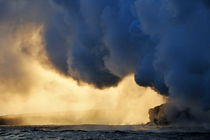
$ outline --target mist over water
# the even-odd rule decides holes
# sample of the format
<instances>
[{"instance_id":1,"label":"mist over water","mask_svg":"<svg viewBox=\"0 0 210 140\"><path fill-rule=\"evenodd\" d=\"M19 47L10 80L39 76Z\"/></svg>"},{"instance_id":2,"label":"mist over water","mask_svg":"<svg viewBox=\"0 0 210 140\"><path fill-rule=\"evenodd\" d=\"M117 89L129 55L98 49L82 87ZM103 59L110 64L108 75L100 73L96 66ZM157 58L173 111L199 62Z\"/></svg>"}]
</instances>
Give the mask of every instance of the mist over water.
<instances>
[{"instance_id":1,"label":"mist over water","mask_svg":"<svg viewBox=\"0 0 210 140\"><path fill-rule=\"evenodd\" d=\"M168 99L166 108L164 113L169 121L177 120L177 112L188 112L180 120L184 122L190 117L192 121L201 122L209 122L210 115L209 110L210 106L209 102L210 98L209 90L210 60L209 56L210 12L210 3L206 0L100 0L34 0L30 1L24 0L19 1L15 0L0 0L0 70L1 114L11 114L18 113L75 110L107 109L114 108L113 114L117 118L107 117L105 123L115 120L119 123L140 123L148 121L148 116L146 112L151 108L164 102L162 96ZM154 91L158 93L154 95Z\"/></svg>"},{"instance_id":2,"label":"mist over water","mask_svg":"<svg viewBox=\"0 0 210 140\"><path fill-rule=\"evenodd\" d=\"M12 115L25 114L21 116L9 116L16 118L21 118L21 124L39 125L44 124L119 124L134 124L145 123L149 121L148 116L148 109L164 102L164 99L150 89L143 88L136 85L132 75L125 78L119 85L120 86L101 90L89 85L90 84L82 83L78 84L75 80L60 73L54 68L48 58L44 49L43 30L43 26L31 24L28 24L23 27L18 27L18 29L13 29L7 25L1 25L3 34L1 44L1 71L0 69L1 79L0 94L1 115ZM153 102L148 104L148 102L152 100ZM41 116L38 118L33 116Z\"/></svg>"}]
</instances>

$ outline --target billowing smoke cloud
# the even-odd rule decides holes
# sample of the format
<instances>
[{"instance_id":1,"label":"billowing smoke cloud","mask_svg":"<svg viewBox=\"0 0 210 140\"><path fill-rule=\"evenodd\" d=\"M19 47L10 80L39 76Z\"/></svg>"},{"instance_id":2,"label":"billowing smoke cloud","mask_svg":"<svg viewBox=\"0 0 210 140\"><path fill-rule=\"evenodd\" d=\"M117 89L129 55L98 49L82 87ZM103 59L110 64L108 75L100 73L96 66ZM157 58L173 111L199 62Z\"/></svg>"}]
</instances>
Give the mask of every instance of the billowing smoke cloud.
<instances>
[{"instance_id":1,"label":"billowing smoke cloud","mask_svg":"<svg viewBox=\"0 0 210 140\"><path fill-rule=\"evenodd\" d=\"M189 112L193 114L196 109L200 108L200 112L209 110L210 105L209 102L210 98L209 89L209 73L210 75L209 66L209 42L210 44L209 36L210 30L209 25L210 21L209 6L209 1L193 0L194 1L189 0L183 1L179 0L163 1L155 2L151 0L147 1L141 1L143 0L137 2L138 14L142 24L142 28L145 33L157 39L156 50L154 54L155 59L152 60L153 70L149 71L145 71L147 75L155 75L150 79L143 77L142 79L141 75L145 75L144 70L142 73L141 69L145 69L143 65L139 65L139 70L137 71L136 78L140 84L145 81L150 84L156 85L156 83L160 85L161 93L166 94L174 101L177 108L192 108Z\"/></svg>"},{"instance_id":2,"label":"billowing smoke cloud","mask_svg":"<svg viewBox=\"0 0 210 140\"><path fill-rule=\"evenodd\" d=\"M210 79L210 64L209 49L210 41L209 37L210 31L210 4L208 0L109 0L56 0L42 1L40 0L31 2L25 0L21 1L8 1L0 0L2 7L0 17L3 20L10 18L17 17L16 21L22 20L34 23L40 23L44 25L44 40L46 45L45 49L50 61L58 71L63 74L71 77L79 82L86 82L98 88L104 88L117 85L125 76L135 73L135 80L140 86L151 87L159 93L170 98L177 108L199 108L204 111L209 110L210 106L209 102L210 100L209 87ZM30 9L28 15L24 16L25 8Z\"/></svg>"},{"instance_id":3,"label":"billowing smoke cloud","mask_svg":"<svg viewBox=\"0 0 210 140\"><path fill-rule=\"evenodd\" d=\"M85 124L89 123L100 124L133 124L146 123L148 120L148 109L164 102L162 97L156 95L154 91L137 86L133 80L133 75L130 75L121 82L117 87L100 90L88 85L80 86L69 76L74 75L75 79L93 84L99 88L116 85L123 77L114 75L107 67L104 60L99 56L108 57L109 50L104 47L97 49L97 46L90 51L94 56L88 54L90 53L83 50L86 60L91 58L89 66L95 63L94 70L91 66L90 73L86 73L87 65L83 66L83 63L74 64L76 69L71 72L69 63L72 57L70 52L72 48L76 49L77 47L71 47L71 36L73 36L73 31L71 34L67 32L71 22L67 20L65 16L66 8L51 1L36 0L32 1L24 0L9 0L11 1L0 0L1 13L0 20L0 111L0 115L20 114L31 113L39 113L40 116L38 120L30 119L26 116L24 124L61 124ZM54 114L55 120L51 120L53 116L47 116L45 121L41 120L42 112L62 112ZM85 77L76 74L78 67L84 67L83 73L86 75L92 74L93 75L86 78L90 81L85 80ZM78 51L75 56L75 60L84 61L79 59L81 51ZM98 73L98 79L92 79L94 73ZM7 120L15 126L15 121ZM139 24L134 23L133 27ZM56 67L60 72L55 71ZM142 109L137 109L140 105ZM84 39L90 42L92 40ZM95 38L95 40L99 39L100 37ZM90 48L83 47L87 50ZM78 42L82 39L78 38ZM67 56L62 58L59 56ZM95 61L95 58L100 59ZM56 121L60 119L61 122ZM68 114L66 111L70 111ZM53 63L53 68L51 63ZM152 100L152 102L147 102Z\"/></svg>"},{"instance_id":4,"label":"billowing smoke cloud","mask_svg":"<svg viewBox=\"0 0 210 140\"><path fill-rule=\"evenodd\" d=\"M150 50L150 47L153 43L148 36L142 33L140 27L140 23L137 17L135 10L134 0L119 0L115 1L111 0L102 1L94 0L76 0L64 1L54 0L53 3L55 8L60 9L56 16L51 20L55 21L49 25L46 33L47 47L47 51L51 60L60 71L70 75L70 76L79 81L84 81L92 84L99 88L114 86L124 77L129 74L135 72L139 58L145 51Z\"/></svg>"},{"instance_id":5,"label":"billowing smoke cloud","mask_svg":"<svg viewBox=\"0 0 210 140\"><path fill-rule=\"evenodd\" d=\"M209 86L209 77L210 73L209 68L210 64L209 53L210 16L209 12L209 2L206 0L158 0L108 0L104 1L90 0L65 1L53 0L54 8L60 10L57 16L54 17L54 21L49 26L46 33L47 45L48 54L55 66L60 70L79 81L84 81L92 84L100 88L116 85L123 77L131 73L135 73L135 78L137 83L142 86L151 87L163 95L168 96L183 106L189 107L195 104L205 110L210 109L209 99L210 101Z\"/></svg>"}]
</instances>

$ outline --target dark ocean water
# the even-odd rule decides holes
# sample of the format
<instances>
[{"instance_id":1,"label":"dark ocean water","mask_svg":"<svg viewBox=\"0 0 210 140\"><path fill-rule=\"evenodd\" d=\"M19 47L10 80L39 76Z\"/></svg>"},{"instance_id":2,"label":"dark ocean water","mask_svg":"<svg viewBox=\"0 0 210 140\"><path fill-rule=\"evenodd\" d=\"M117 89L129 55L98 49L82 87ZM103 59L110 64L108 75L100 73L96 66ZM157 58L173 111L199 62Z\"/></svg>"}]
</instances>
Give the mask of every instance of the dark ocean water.
<instances>
[{"instance_id":1,"label":"dark ocean water","mask_svg":"<svg viewBox=\"0 0 210 140\"><path fill-rule=\"evenodd\" d=\"M76 126L0 126L0 139L5 140L11 140L26 139L31 140L29 139L35 140L42 139L63 140L67 139L76 140L133 140L210 140L210 130L203 128L199 127L195 128L187 127L188 128L180 127L157 127L135 126L115 126L83 125Z\"/></svg>"}]
</instances>

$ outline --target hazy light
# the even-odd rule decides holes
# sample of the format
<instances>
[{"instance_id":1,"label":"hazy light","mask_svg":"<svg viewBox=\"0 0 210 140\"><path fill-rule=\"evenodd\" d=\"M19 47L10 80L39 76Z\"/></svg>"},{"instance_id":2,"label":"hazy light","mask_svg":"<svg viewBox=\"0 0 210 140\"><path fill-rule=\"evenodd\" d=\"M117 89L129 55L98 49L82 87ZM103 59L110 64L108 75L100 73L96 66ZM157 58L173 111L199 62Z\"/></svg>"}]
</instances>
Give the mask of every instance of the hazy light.
<instances>
[{"instance_id":1,"label":"hazy light","mask_svg":"<svg viewBox=\"0 0 210 140\"><path fill-rule=\"evenodd\" d=\"M116 87L100 90L86 84L80 86L73 80L57 73L50 65L44 51L44 43L42 39L42 33L43 27L35 25L28 25L25 27L17 30L9 29L7 25L1 25L1 30L5 33L9 30L11 31L4 35L0 42L2 47L0 49L0 67L1 65L0 76L1 84L0 89L1 95L0 105L1 115L13 114L32 113L60 112L65 111L73 111L74 113L70 117L68 113L65 117L68 121L66 123L71 122L71 119L77 120L76 123L89 123L112 124L136 124L148 122L148 109L164 102L163 98L150 89L140 87L134 82L133 75L127 77ZM28 124L33 124L37 122L31 120L26 120ZM94 115L90 114L94 112ZM83 119L87 117L89 119Z\"/></svg>"}]
</instances>

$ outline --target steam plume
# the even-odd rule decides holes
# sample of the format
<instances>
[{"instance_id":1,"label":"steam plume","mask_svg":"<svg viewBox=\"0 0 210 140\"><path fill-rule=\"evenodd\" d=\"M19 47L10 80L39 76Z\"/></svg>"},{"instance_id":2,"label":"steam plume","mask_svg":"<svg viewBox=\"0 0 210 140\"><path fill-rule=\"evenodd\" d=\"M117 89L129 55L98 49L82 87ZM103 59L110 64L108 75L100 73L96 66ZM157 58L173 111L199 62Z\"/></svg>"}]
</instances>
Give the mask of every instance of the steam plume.
<instances>
[{"instance_id":1,"label":"steam plume","mask_svg":"<svg viewBox=\"0 0 210 140\"><path fill-rule=\"evenodd\" d=\"M50 62L59 72L80 82L86 82L98 88L104 88L117 85L123 78L130 74L135 74L136 83L145 87L151 87L161 95L169 97L170 104L172 104L179 110L190 108L189 112L195 116L198 109L206 113L210 108L210 96L209 92L210 74L209 41L210 27L210 3L206 0L113 0L52 0L46 1L38 0L30 2L25 0L20 2L14 0L8 1L0 0L1 7L0 18L2 24L7 24L13 20L36 24L42 24L44 29L44 34L45 50ZM25 15L26 8L32 11ZM13 19L14 15L17 18Z\"/></svg>"},{"instance_id":2,"label":"steam plume","mask_svg":"<svg viewBox=\"0 0 210 140\"><path fill-rule=\"evenodd\" d=\"M135 73L135 78L137 83L142 86L151 87L162 95L170 97L174 102L178 102L183 107L187 108L195 104L204 110L208 110L210 106L209 102L210 98L209 89L209 53L209 36L210 30L209 25L210 21L209 6L209 2L202 0L170 0L166 1L162 0L157 1L153 0L125 0L107 1L99 2L95 0L62 1L54 0L54 3L57 7L62 8L64 17L58 20L63 23L63 27L58 24L54 33L58 37L52 36L51 32L46 35L48 39L62 41L63 45L57 47L66 49L64 54L60 55L56 55L57 52L54 45L49 45L46 47L50 50L49 56L62 56L55 59L62 61L65 65L68 74L77 80L81 80L95 85L100 88L114 85L125 76L130 73ZM56 61L51 57L53 62L56 66ZM63 72L63 68L57 65Z\"/></svg>"}]
</instances>

